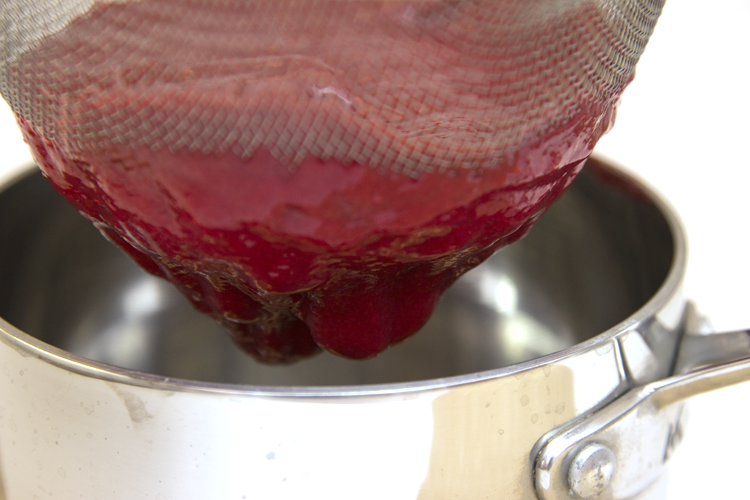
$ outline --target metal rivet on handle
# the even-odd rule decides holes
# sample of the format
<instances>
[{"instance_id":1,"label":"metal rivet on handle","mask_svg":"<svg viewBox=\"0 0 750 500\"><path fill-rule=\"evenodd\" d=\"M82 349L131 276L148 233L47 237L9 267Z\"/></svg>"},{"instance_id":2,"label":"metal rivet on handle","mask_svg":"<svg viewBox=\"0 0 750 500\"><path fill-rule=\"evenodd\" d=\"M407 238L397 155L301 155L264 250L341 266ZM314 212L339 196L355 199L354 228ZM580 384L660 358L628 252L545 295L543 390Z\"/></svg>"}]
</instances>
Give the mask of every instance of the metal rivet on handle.
<instances>
[{"instance_id":1,"label":"metal rivet on handle","mask_svg":"<svg viewBox=\"0 0 750 500\"><path fill-rule=\"evenodd\" d=\"M571 464L568 474L568 483L572 490L581 498L585 500L595 499L605 492L616 470L616 458L613 452L605 446L600 444L589 444L578 453Z\"/></svg>"}]
</instances>

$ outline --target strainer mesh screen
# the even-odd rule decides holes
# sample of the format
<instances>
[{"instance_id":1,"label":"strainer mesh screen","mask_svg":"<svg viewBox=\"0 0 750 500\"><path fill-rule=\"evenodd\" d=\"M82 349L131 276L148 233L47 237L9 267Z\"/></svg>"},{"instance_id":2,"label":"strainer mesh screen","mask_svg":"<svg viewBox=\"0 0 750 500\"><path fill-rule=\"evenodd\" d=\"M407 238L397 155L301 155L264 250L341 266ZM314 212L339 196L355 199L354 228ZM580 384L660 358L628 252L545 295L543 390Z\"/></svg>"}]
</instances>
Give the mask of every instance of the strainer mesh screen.
<instances>
[{"instance_id":1,"label":"strainer mesh screen","mask_svg":"<svg viewBox=\"0 0 750 500\"><path fill-rule=\"evenodd\" d=\"M123 2L60 1L6 0L0 8L0 90L14 111L42 135L77 151L104 143L234 153L246 158L262 146L291 168L308 156L395 170L412 175L455 168L490 168L507 162L517 150L579 115L612 106L631 77L663 5L657 0L435 1L284 0L226 1L167 0Z\"/></svg>"}]
</instances>

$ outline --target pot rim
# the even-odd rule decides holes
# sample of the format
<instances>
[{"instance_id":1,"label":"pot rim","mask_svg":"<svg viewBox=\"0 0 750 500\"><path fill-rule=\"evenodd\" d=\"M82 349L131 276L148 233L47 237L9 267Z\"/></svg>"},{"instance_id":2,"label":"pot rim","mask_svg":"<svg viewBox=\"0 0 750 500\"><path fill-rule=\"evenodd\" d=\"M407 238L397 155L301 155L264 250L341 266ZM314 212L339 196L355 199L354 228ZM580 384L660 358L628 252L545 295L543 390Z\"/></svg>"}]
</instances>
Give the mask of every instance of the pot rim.
<instances>
[{"instance_id":1,"label":"pot rim","mask_svg":"<svg viewBox=\"0 0 750 500\"><path fill-rule=\"evenodd\" d=\"M334 386L272 386L205 382L189 379L167 377L124 368L88 359L48 344L20 330L0 317L0 340L23 356L33 356L65 370L104 381L177 392L192 392L290 398L309 398L390 395L433 390L480 382L516 374L570 358L592 349L628 331L642 322L656 316L680 290L685 271L687 248L684 230L674 210L660 195L609 159L595 153L591 158L611 173L638 186L641 191L656 207L667 222L673 239L673 256L669 271L658 291L640 308L626 319L605 331L583 342L557 352L512 365L473 373L441 378L396 383ZM0 184L0 193L36 170L30 166Z\"/></svg>"}]
</instances>

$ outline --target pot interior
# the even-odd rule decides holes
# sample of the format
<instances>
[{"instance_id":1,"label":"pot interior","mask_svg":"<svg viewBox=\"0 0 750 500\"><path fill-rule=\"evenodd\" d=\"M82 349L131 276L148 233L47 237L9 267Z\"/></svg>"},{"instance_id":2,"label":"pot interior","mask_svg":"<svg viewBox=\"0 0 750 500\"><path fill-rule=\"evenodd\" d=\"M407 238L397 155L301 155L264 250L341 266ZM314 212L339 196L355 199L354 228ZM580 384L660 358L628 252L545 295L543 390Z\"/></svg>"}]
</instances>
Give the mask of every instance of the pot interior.
<instances>
[{"instance_id":1,"label":"pot interior","mask_svg":"<svg viewBox=\"0 0 750 500\"><path fill-rule=\"evenodd\" d=\"M291 366L263 366L242 354L218 325L195 311L168 283L144 273L51 189L46 180L36 171L7 186L0 194L0 316L14 326L44 342L86 358L152 374L203 381L259 385L313 386L374 384L431 379L477 372L511 365L573 346L613 327L639 309L654 295L668 275L675 250L668 221L644 190L615 170L592 158L569 190L550 208L527 237L497 253L493 258L461 278L444 296L429 323L413 337L370 361L349 361L326 353Z\"/></svg>"}]
</instances>

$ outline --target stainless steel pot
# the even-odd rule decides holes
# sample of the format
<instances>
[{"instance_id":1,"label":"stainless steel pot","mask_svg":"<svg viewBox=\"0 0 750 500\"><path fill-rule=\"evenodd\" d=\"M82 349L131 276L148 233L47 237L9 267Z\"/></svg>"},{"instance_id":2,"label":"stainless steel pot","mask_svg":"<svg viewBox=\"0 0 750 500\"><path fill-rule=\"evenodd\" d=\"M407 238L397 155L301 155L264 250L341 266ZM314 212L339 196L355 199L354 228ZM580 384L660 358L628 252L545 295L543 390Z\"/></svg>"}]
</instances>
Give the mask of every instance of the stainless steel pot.
<instances>
[{"instance_id":1,"label":"stainless steel pot","mask_svg":"<svg viewBox=\"0 0 750 500\"><path fill-rule=\"evenodd\" d=\"M56 498L272 499L303 498L352 499L491 499L658 498L664 493L666 463L682 436L684 399L692 395L750 378L750 363L738 358L750 355L749 333L709 334L694 311L679 295L685 260L685 240L675 216L653 193L603 162L591 159L583 174L524 240L502 251L454 285L423 332L373 361L353 362L326 355L288 368L258 366L238 353L218 328L195 312L163 282L142 273L61 200L38 174L28 173L5 185L0 196L0 465L7 499Z\"/></svg>"}]
</instances>

